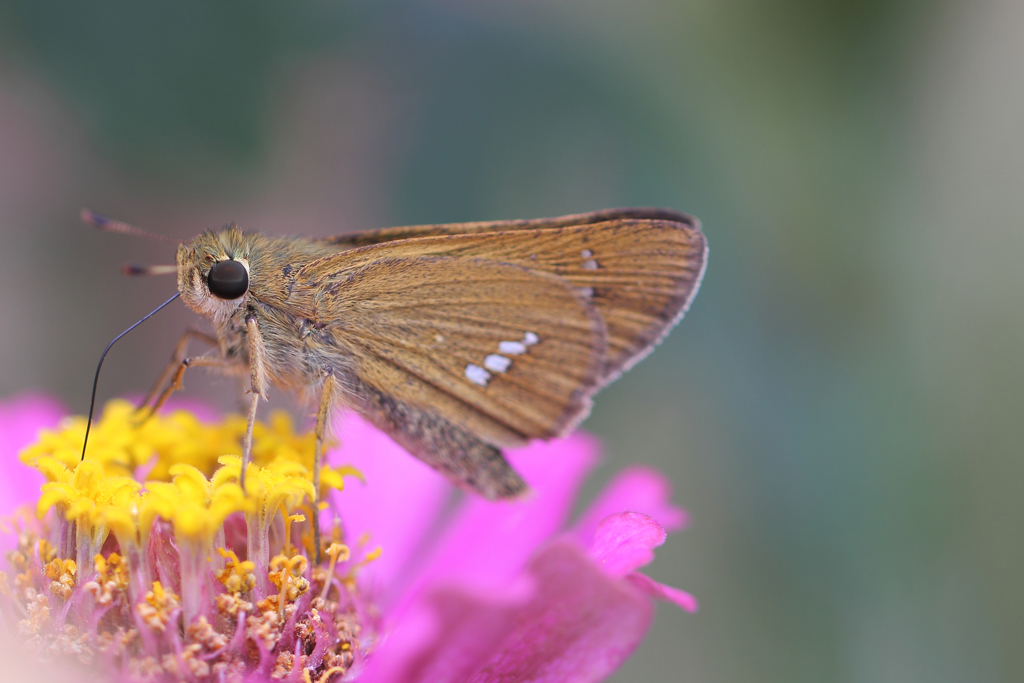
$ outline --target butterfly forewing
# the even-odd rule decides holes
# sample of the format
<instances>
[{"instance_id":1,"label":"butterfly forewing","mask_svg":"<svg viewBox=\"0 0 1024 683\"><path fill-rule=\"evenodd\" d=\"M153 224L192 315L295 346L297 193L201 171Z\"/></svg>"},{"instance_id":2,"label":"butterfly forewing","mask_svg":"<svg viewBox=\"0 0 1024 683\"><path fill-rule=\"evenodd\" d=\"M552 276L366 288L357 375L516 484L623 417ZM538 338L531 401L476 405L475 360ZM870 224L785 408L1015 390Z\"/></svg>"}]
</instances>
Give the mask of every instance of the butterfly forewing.
<instances>
[{"instance_id":1,"label":"butterfly forewing","mask_svg":"<svg viewBox=\"0 0 1024 683\"><path fill-rule=\"evenodd\" d=\"M466 224L451 226L422 226L427 231L446 229L453 233L385 242L397 256L431 255L490 259L560 276L593 304L606 324L608 349L600 384L608 383L650 351L684 313L697 290L706 262L706 241L699 229L689 224L666 220L623 218L602 222L544 227L541 221ZM372 259L379 245L349 251L354 263ZM553 221L563 223L602 214L586 214ZM511 230L480 232L482 225L488 229L510 226ZM454 232L464 226L466 233Z\"/></svg>"},{"instance_id":2,"label":"butterfly forewing","mask_svg":"<svg viewBox=\"0 0 1024 683\"><path fill-rule=\"evenodd\" d=\"M335 345L351 353L359 380L408 404L446 416L450 422L498 445L515 445L535 437L548 438L564 433L589 411L589 396L599 386L605 364L606 332L600 316L586 297L562 278L516 265L470 256L458 257L410 251L404 241L326 257L305 266L298 274L296 286L312 292L308 313Z\"/></svg>"}]
</instances>

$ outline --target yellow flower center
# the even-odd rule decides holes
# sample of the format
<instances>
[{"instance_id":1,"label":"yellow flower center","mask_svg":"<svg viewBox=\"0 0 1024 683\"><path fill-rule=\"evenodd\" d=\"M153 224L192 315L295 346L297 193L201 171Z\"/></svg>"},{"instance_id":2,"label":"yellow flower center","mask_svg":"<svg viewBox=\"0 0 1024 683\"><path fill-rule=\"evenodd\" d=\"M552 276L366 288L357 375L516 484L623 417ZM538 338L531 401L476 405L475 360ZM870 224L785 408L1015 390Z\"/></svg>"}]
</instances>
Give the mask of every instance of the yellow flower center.
<instances>
[{"instance_id":1,"label":"yellow flower center","mask_svg":"<svg viewBox=\"0 0 1024 683\"><path fill-rule=\"evenodd\" d=\"M290 416L281 412L254 426L253 459L241 490L241 444L247 423L236 415L208 425L184 410L139 421L131 404L112 400L92 430L86 460L80 460L86 420L68 417L56 430L45 431L19 457L46 477L35 509L41 525L26 531L8 561L16 573L13 587L0 571L0 593L13 601L23 617L18 629L39 645L41 655L74 632L82 660L116 662L133 677L148 678L159 672L238 677L272 661L277 672L303 666L303 679L326 680L345 671L372 641L352 631L353 615L365 613L354 580L356 570L379 555L379 547L354 559L337 522L320 549L324 564L311 566L317 554L310 521L312 506L332 489L343 490L345 477L362 475L350 466L322 468L319 493L313 486L314 435L296 433ZM347 637L335 637L324 653L324 634L344 631ZM309 639L309 647L295 647L299 639Z\"/></svg>"}]
</instances>

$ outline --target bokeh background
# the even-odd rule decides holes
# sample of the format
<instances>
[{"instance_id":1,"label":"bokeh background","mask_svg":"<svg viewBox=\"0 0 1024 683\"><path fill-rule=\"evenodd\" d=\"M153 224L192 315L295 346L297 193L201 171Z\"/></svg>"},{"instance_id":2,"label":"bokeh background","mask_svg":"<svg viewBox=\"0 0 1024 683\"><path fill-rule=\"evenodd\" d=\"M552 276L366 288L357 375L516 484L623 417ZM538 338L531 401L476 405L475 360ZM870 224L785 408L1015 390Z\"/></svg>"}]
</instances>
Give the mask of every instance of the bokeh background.
<instances>
[{"instance_id":1,"label":"bokeh background","mask_svg":"<svg viewBox=\"0 0 1024 683\"><path fill-rule=\"evenodd\" d=\"M701 217L712 249L707 277L690 314L659 350L602 394L586 427L606 440L606 459L590 491L626 463L647 463L670 473L693 527L669 540L650 569L655 578L694 591L703 607L696 616L662 605L648 639L614 680L664 682L1024 681L1024 296L1024 39L1024 3L1014 0L346 0L178 2L0 0L0 396L43 390L84 412L96 358L106 342L174 291L171 278L125 279L117 271L121 262L169 263L169 245L92 232L76 221L82 205L180 239L231 221L266 232L321 235L388 225L556 215L622 205L665 205ZM100 385L101 397L144 390L163 364L190 314L178 304L114 348ZM186 380L190 394L226 398L229 388L197 375Z\"/></svg>"}]
</instances>

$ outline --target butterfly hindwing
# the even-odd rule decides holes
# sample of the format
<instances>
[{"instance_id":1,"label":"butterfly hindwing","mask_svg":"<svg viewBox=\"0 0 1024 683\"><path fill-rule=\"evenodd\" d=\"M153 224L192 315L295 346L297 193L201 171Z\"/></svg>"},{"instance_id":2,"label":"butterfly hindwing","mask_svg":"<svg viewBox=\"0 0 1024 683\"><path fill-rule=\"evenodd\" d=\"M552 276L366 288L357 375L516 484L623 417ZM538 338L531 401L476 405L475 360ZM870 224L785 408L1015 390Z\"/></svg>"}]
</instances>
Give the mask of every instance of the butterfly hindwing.
<instances>
[{"instance_id":1,"label":"butterfly hindwing","mask_svg":"<svg viewBox=\"0 0 1024 683\"><path fill-rule=\"evenodd\" d=\"M606 333L600 317L588 300L562 278L515 265L478 258L407 254L403 242L379 245L357 253L345 252L309 264L299 271L295 289L311 292L307 313L327 342L348 352L359 381L413 407L445 416L452 423L495 445L521 445L531 438L549 438L565 433L589 412L590 396L600 384L606 349Z\"/></svg>"},{"instance_id":2,"label":"butterfly hindwing","mask_svg":"<svg viewBox=\"0 0 1024 683\"><path fill-rule=\"evenodd\" d=\"M448 477L450 481L492 500L514 497L523 493L527 488L525 483L503 457L501 450L468 430L454 424L435 410L418 407L396 397L390 393L355 379L351 387L353 404L360 412L410 453Z\"/></svg>"}]
</instances>

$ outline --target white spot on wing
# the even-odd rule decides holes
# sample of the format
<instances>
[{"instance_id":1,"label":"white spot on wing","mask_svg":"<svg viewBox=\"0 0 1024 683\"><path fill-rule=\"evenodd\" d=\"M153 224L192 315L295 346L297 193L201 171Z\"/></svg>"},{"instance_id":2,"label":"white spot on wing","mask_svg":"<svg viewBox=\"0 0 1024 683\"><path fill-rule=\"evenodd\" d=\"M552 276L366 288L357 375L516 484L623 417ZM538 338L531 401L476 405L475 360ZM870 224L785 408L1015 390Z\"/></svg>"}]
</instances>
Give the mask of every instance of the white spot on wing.
<instances>
[{"instance_id":1,"label":"white spot on wing","mask_svg":"<svg viewBox=\"0 0 1024 683\"><path fill-rule=\"evenodd\" d=\"M502 353L510 355L521 355L527 351L527 347L523 342L515 341L500 341L497 349Z\"/></svg>"},{"instance_id":2,"label":"white spot on wing","mask_svg":"<svg viewBox=\"0 0 1024 683\"><path fill-rule=\"evenodd\" d=\"M529 331L525 333L522 343L527 346L531 346L537 344L539 341L539 337L534 333Z\"/></svg>"},{"instance_id":3,"label":"white spot on wing","mask_svg":"<svg viewBox=\"0 0 1024 683\"><path fill-rule=\"evenodd\" d=\"M598 267L598 262L594 259L586 259L582 265L583 269L588 270L597 270L599 266Z\"/></svg>"},{"instance_id":4,"label":"white spot on wing","mask_svg":"<svg viewBox=\"0 0 1024 683\"><path fill-rule=\"evenodd\" d=\"M466 378L470 381L480 386L486 386L491 377L490 373L483 368L474 364L467 364L465 372Z\"/></svg>"},{"instance_id":5,"label":"white spot on wing","mask_svg":"<svg viewBox=\"0 0 1024 683\"><path fill-rule=\"evenodd\" d=\"M511 359L497 354L489 354L484 361L484 367L492 372L504 373L512 363Z\"/></svg>"},{"instance_id":6,"label":"white spot on wing","mask_svg":"<svg viewBox=\"0 0 1024 683\"><path fill-rule=\"evenodd\" d=\"M588 298L592 298L594 293L593 287L581 287L577 289L582 295Z\"/></svg>"},{"instance_id":7,"label":"white spot on wing","mask_svg":"<svg viewBox=\"0 0 1024 683\"><path fill-rule=\"evenodd\" d=\"M582 258L587 259L591 258L593 255L593 251L589 249L582 249L581 254Z\"/></svg>"}]
</instances>

